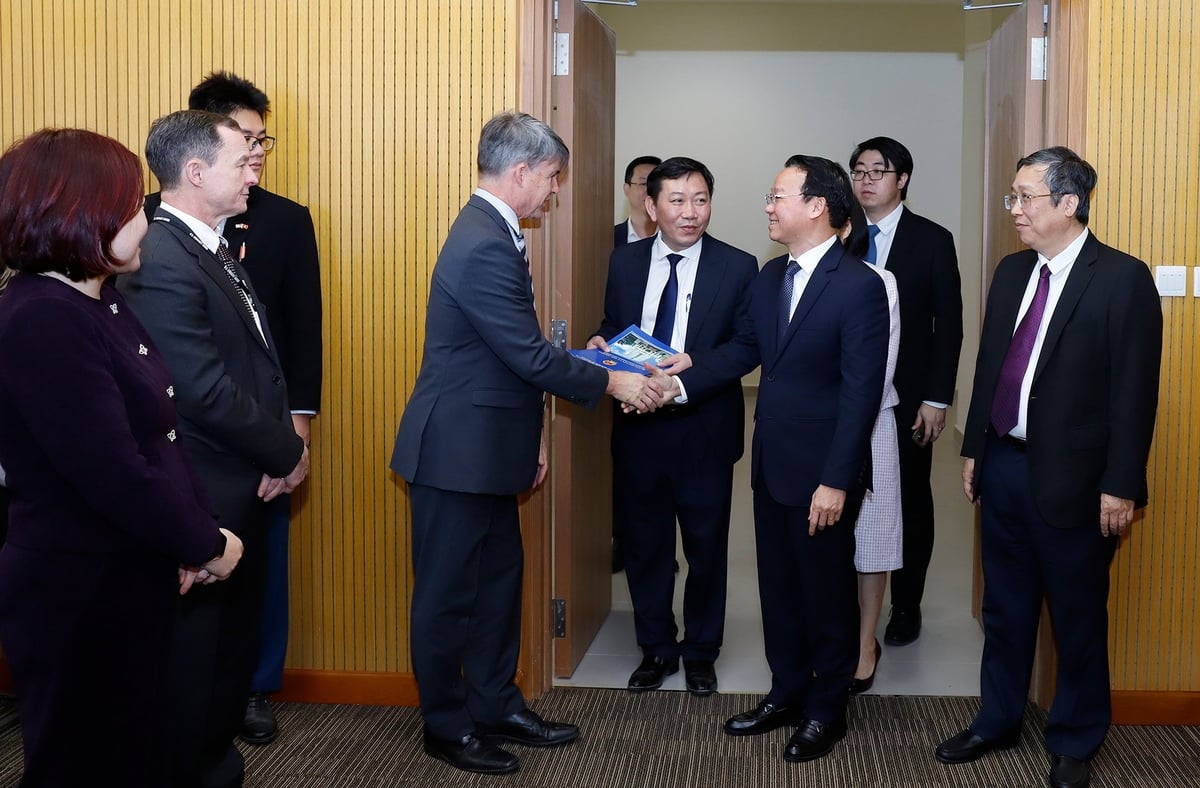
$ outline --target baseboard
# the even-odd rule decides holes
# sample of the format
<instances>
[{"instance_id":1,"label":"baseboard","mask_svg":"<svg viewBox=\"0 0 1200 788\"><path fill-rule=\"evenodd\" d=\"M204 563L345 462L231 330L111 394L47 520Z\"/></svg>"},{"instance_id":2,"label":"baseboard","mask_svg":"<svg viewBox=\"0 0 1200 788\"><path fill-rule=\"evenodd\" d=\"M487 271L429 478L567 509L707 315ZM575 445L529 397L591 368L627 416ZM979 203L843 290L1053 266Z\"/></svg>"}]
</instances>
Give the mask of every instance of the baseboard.
<instances>
[{"instance_id":1,"label":"baseboard","mask_svg":"<svg viewBox=\"0 0 1200 788\"><path fill-rule=\"evenodd\" d=\"M360 672L300 669L285 669L281 691L271 696L277 700L302 702L400 706L418 706L418 694L415 676L411 673Z\"/></svg>"},{"instance_id":2,"label":"baseboard","mask_svg":"<svg viewBox=\"0 0 1200 788\"><path fill-rule=\"evenodd\" d=\"M1144 691L1116 690L1111 693L1112 699L1113 723L1117 725L1174 725L1195 726L1200 725L1200 692L1174 691Z\"/></svg>"}]
</instances>

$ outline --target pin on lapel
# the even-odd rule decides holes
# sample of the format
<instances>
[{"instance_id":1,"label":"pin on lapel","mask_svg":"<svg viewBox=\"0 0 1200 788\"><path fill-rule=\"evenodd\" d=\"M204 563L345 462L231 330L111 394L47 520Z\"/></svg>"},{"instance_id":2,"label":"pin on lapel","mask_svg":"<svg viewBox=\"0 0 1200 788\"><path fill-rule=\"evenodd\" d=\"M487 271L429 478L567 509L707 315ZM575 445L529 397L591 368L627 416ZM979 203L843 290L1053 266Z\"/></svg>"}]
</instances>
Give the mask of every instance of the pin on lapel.
<instances>
[{"instance_id":1,"label":"pin on lapel","mask_svg":"<svg viewBox=\"0 0 1200 788\"><path fill-rule=\"evenodd\" d=\"M247 230L249 226L245 223L235 223L235 229L242 230Z\"/></svg>"}]
</instances>

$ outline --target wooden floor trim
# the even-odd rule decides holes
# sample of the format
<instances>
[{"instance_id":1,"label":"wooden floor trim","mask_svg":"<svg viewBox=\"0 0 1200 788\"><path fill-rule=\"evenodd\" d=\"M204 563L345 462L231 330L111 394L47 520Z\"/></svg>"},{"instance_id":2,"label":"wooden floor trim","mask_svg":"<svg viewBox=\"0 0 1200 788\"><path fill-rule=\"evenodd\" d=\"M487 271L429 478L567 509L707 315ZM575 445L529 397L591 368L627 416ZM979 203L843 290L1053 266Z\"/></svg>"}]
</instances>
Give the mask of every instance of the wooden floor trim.
<instances>
[{"instance_id":1,"label":"wooden floor trim","mask_svg":"<svg viewBox=\"0 0 1200 788\"><path fill-rule=\"evenodd\" d=\"M281 691L271 696L276 700L303 702L393 706L418 706L418 695L415 677L412 673L357 672L297 669L285 669Z\"/></svg>"},{"instance_id":2,"label":"wooden floor trim","mask_svg":"<svg viewBox=\"0 0 1200 788\"><path fill-rule=\"evenodd\" d=\"M1112 692L1113 723L1117 725L1171 725L1194 726L1200 725L1200 692L1174 691L1175 692L1118 690Z\"/></svg>"}]
</instances>

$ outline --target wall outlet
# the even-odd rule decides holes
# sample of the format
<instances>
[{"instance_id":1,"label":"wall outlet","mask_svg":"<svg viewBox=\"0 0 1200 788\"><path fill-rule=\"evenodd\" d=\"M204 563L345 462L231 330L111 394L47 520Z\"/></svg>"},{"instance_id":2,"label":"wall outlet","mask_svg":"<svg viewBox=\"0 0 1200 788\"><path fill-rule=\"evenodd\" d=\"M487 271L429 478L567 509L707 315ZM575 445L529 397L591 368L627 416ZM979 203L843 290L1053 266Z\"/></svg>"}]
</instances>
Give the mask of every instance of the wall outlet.
<instances>
[{"instance_id":1,"label":"wall outlet","mask_svg":"<svg viewBox=\"0 0 1200 788\"><path fill-rule=\"evenodd\" d=\"M1160 296L1186 296L1187 266L1155 266L1155 281Z\"/></svg>"}]
</instances>

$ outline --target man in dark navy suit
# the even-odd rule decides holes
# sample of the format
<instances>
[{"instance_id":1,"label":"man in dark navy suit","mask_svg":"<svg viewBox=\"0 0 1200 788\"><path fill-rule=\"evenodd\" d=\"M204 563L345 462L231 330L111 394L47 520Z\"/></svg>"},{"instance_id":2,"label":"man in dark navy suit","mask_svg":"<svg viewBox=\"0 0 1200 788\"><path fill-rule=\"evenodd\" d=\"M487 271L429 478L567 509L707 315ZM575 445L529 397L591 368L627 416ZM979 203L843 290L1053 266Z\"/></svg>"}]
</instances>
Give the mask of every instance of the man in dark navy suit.
<instances>
[{"instance_id":1,"label":"man in dark navy suit","mask_svg":"<svg viewBox=\"0 0 1200 788\"><path fill-rule=\"evenodd\" d=\"M768 262L753 283L751 301L754 343L746 352L746 365L762 360L752 448L752 469L758 571L765 649L773 680L767 697L753 709L725 721L729 735L758 735L787 724L798 726L782 755L788 761L806 761L825 756L845 734L849 689L859 658L859 618L854 527L870 475L870 435L880 408L888 353L889 308L883 279L839 243L839 234L860 210L845 170L827 159L800 155L789 158L766 197L769 235L789 252Z\"/></svg>"},{"instance_id":2,"label":"man in dark navy suit","mask_svg":"<svg viewBox=\"0 0 1200 788\"><path fill-rule=\"evenodd\" d=\"M934 443L945 429L946 411L954 396L962 336L961 284L953 236L948 230L904 206L913 172L913 157L904 145L889 137L875 137L858 144L849 161L855 194L865 212L872 231L868 260L894 274L898 288L901 328L894 383L901 400L894 410L899 446L901 503L903 518L903 567L890 573L892 610L883 640L889 646L902 646L917 640L922 625L921 603L934 543L934 505L930 480ZM882 604L884 575L867 584L875 619Z\"/></svg>"},{"instance_id":3,"label":"man in dark navy suit","mask_svg":"<svg viewBox=\"0 0 1200 788\"><path fill-rule=\"evenodd\" d=\"M547 472L547 451L542 437L545 392L591 407L608 393L640 410L654 409L663 392L660 381L637 373L608 371L574 357L545 339L535 311L531 277L519 220L541 215L570 156L564 143L548 126L527 114L506 112L493 117L483 128L478 147L478 188L455 220L432 273L421 369L401 420L390 467L409 483L414 573L410 640L424 726L424 752L464 771L505 774L520 768L517 757L496 745L496 739L531 746L550 746L570 743L580 734L577 726L546 721L527 707L514 679L520 643L522 556L517 494L541 484Z\"/></svg>"},{"instance_id":4,"label":"man in dark navy suit","mask_svg":"<svg viewBox=\"0 0 1200 788\"><path fill-rule=\"evenodd\" d=\"M606 290L604 321L587 346L607 349L607 341L633 323L681 352L663 361L663 368L674 376L671 400L651 416L616 411L612 436L614 510L634 611L638 643L645 657L627 682L631 692L658 689L666 675L675 673L682 656L687 689L695 695L710 695L718 689L714 665L723 640L733 468L744 449L744 400L740 380L743 371L725 348L742 331L748 341L749 289L758 271L754 257L707 235L714 181L707 167L693 159L676 156L655 167L647 178L645 207L659 229L655 236L619 247L612 253ZM684 639L678 642L673 603L677 520L688 568L684 597Z\"/></svg>"},{"instance_id":5,"label":"man in dark navy suit","mask_svg":"<svg viewBox=\"0 0 1200 788\"><path fill-rule=\"evenodd\" d=\"M623 183L623 191L629 206L629 219L614 225L614 248L643 239L651 237L657 229L655 221L647 211L646 202L647 179L650 173L661 161L660 157L646 155L635 158L626 166Z\"/></svg>"},{"instance_id":6,"label":"man in dark navy suit","mask_svg":"<svg viewBox=\"0 0 1200 788\"><path fill-rule=\"evenodd\" d=\"M307 446L311 444L311 422L320 410L322 373L322 307L319 264L314 225L308 208L256 185L251 188L245 212L225 220L220 231L246 272L262 304L287 381L292 424ZM266 745L275 739L279 730L266 694L280 690L288 637L288 543L291 496L282 494L269 505L266 538L267 561L260 651L240 735L249 744ZM268 136L264 120L270 111L269 97L252 83L230 72L213 72L194 87L189 96L189 108L227 115L238 123L251 148L250 167L261 180L267 154L275 148L276 137ZM146 199L145 211L152 218L160 197L154 193Z\"/></svg>"},{"instance_id":7,"label":"man in dark navy suit","mask_svg":"<svg viewBox=\"0 0 1200 788\"><path fill-rule=\"evenodd\" d=\"M1090 782L1090 759L1101 746L1111 723L1107 609L1110 565L1118 543L1148 499L1146 468L1157 412L1163 316L1152 277L1145 263L1099 242L1088 229L1090 197L1098 178L1092 166L1065 147L1052 147L1022 158L1004 203L1027 250L1004 257L996 269L988 295L962 452L964 493L981 507L984 647L981 668L981 707L968 728L938 746L935 755L943 763L964 763L1018 742L1028 693L1043 599L1048 607L1058 652L1055 696L1045 724L1045 747L1054 757L1048 780L1054 788L1081 788Z\"/></svg>"}]
</instances>

